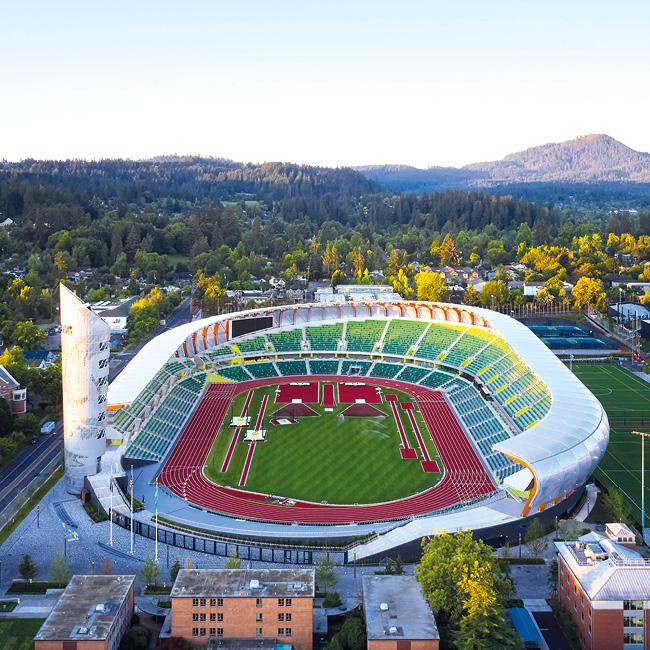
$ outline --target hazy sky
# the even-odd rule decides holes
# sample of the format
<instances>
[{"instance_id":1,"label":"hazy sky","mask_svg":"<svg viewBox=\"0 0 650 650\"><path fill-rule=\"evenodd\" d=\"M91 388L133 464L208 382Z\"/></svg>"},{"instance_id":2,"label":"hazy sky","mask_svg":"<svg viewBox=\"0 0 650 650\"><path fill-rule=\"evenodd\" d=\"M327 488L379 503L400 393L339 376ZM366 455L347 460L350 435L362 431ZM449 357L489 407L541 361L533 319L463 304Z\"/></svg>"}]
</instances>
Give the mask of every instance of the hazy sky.
<instances>
[{"instance_id":1,"label":"hazy sky","mask_svg":"<svg viewBox=\"0 0 650 650\"><path fill-rule=\"evenodd\" d=\"M279 160L333 165L392 163L457 165L496 158L529 146L603 131L638 149L650 151L650 38L650 1L557 0L340 1L336 0L151 0L95 2L0 0L0 158L145 157L168 153L216 155L246 161Z\"/></svg>"}]
</instances>

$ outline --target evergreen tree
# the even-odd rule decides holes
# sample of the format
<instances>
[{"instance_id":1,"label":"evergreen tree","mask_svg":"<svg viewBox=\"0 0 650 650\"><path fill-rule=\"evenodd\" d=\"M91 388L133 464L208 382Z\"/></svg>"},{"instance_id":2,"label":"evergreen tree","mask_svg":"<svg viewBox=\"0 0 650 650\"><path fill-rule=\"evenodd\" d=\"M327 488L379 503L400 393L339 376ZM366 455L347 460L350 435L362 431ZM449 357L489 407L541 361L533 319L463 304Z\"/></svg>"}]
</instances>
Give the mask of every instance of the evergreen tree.
<instances>
[{"instance_id":1,"label":"evergreen tree","mask_svg":"<svg viewBox=\"0 0 650 650\"><path fill-rule=\"evenodd\" d=\"M66 586L70 578L70 570L66 561L62 553L57 553L54 557L49 567L49 581L56 584L60 587Z\"/></svg>"},{"instance_id":2,"label":"evergreen tree","mask_svg":"<svg viewBox=\"0 0 650 650\"><path fill-rule=\"evenodd\" d=\"M33 560L29 554L25 554L22 559L18 567L19 574L23 580L31 582L35 577L37 573L37 569L35 564Z\"/></svg>"}]
</instances>

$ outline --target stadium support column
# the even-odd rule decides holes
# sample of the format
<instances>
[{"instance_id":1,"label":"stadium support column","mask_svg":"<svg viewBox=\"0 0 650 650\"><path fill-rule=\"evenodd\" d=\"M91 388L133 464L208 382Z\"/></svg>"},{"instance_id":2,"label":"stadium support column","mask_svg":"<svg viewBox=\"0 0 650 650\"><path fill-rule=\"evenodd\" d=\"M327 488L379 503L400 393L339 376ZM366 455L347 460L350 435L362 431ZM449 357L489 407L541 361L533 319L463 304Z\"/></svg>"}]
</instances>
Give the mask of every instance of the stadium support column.
<instances>
[{"instance_id":1,"label":"stadium support column","mask_svg":"<svg viewBox=\"0 0 650 650\"><path fill-rule=\"evenodd\" d=\"M76 495L84 488L84 477L98 473L101 468L101 457L105 450L106 404L108 385L110 328L71 291L61 283L60 294L64 443L65 482L67 491Z\"/></svg>"}]
</instances>

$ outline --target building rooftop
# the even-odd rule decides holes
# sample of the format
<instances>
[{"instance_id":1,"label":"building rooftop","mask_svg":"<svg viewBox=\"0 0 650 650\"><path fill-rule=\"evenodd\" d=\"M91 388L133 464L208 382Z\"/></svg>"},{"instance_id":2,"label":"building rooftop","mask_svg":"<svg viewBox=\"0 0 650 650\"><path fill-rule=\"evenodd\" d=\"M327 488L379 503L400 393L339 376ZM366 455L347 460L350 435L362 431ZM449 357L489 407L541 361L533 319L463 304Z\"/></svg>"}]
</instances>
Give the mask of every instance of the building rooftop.
<instances>
[{"instance_id":1,"label":"building rooftop","mask_svg":"<svg viewBox=\"0 0 650 650\"><path fill-rule=\"evenodd\" d=\"M135 580L134 575L74 575L57 603L35 637L39 641L52 641L83 640L94 641L106 639L115 621L115 617L121 605L125 600Z\"/></svg>"},{"instance_id":2,"label":"building rooftop","mask_svg":"<svg viewBox=\"0 0 650 650\"><path fill-rule=\"evenodd\" d=\"M582 588L589 596L591 600L605 601L640 600L650 600L650 560L636 551L614 541L603 535L593 532L574 542L555 542L559 554L575 576Z\"/></svg>"},{"instance_id":3,"label":"building rooftop","mask_svg":"<svg viewBox=\"0 0 650 650\"><path fill-rule=\"evenodd\" d=\"M0 380L10 388L13 389L17 389L21 387L14 378L8 371L4 366L0 365Z\"/></svg>"},{"instance_id":4,"label":"building rooftop","mask_svg":"<svg viewBox=\"0 0 650 650\"><path fill-rule=\"evenodd\" d=\"M314 597L314 570L298 569L182 569L179 573L172 589L171 597L219 596L224 597Z\"/></svg>"},{"instance_id":5,"label":"building rooftop","mask_svg":"<svg viewBox=\"0 0 650 650\"><path fill-rule=\"evenodd\" d=\"M315 301L319 303L341 303L351 301L371 302L382 301L401 301L401 297L395 291L392 286L386 285L342 284L332 288L328 286L315 289Z\"/></svg>"},{"instance_id":6,"label":"building rooftop","mask_svg":"<svg viewBox=\"0 0 650 650\"><path fill-rule=\"evenodd\" d=\"M419 584L413 576L388 576L366 575L363 579L363 604L368 640L439 640L439 634L433 613L423 595Z\"/></svg>"},{"instance_id":7,"label":"building rooftop","mask_svg":"<svg viewBox=\"0 0 650 650\"><path fill-rule=\"evenodd\" d=\"M110 300L95 302L88 305L90 309L101 317L127 317L134 302L136 302L139 298L138 296L116 300Z\"/></svg>"}]
</instances>

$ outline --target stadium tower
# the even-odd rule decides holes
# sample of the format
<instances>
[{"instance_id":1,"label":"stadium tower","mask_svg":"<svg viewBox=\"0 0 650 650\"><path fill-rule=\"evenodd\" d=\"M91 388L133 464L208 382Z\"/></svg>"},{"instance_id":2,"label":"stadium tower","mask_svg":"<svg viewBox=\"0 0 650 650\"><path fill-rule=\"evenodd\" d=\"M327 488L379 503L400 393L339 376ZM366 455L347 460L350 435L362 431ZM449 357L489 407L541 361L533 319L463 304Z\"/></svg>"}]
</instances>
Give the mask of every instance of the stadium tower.
<instances>
[{"instance_id":1,"label":"stadium tower","mask_svg":"<svg viewBox=\"0 0 650 650\"><path fill-rule=\"evenodd\" d=\"M101 468L101 457L105 449L106 408L109 368L109 350L110 327L84 304L73 292L61 283L60 299L64 438L65 483L68 492L78 494L83 489L85 477L98 473Z\"/></svg>"}]
</instances>

